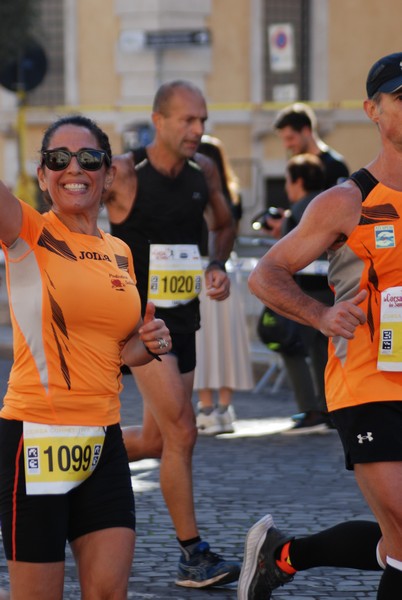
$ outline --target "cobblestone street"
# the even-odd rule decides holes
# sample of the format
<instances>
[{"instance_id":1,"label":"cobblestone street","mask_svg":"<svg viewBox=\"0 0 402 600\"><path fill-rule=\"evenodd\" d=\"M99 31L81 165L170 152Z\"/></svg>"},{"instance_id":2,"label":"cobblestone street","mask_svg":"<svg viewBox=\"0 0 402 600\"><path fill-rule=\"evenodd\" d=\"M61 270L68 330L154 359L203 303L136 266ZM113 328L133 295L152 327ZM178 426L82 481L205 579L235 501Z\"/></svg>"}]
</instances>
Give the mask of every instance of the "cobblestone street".
<instances>
[{"instance_id":1,"label":"cobblestone street","mask_svg":"<svg viewBox=\"0 0 402 600\"><path fill-rule=\"evenodd\" d=\"M347 519L372 518L357 488L352 474L344 469L341 445L336 432L301 436L283 436L279 432L290 425L289 416L297 410L290 390L284 384L275 395L267 390L257 393L235 393L234 406L238 417L235 433L214 438L199 438L194 457L194 482L198 522L201 533L215 551L230 559L242 559L244 538L249 527L264 514L271 511L278 527L295 535L304 535ZM149 460L131 464L133 485L136 496L138 535L128 598L150 600L210 600L236 600L236 584L205 590L194 590L177 587L174 583L179 552L172 525L160 492L158 461ZM316 569L297 574L293 582L275 591L273 595L274 600L375 599L379 573L329 569ZM125 375L122 399L122 424L141 423L141 401L131 375ZM74 564L69 552L66 568L65 600L78 600L79 592ZM4 392L10 361L2 359L0 363L1 392ZM0 585L8 586L4 555L0 554Z\"/></svg>"}]
</instances>

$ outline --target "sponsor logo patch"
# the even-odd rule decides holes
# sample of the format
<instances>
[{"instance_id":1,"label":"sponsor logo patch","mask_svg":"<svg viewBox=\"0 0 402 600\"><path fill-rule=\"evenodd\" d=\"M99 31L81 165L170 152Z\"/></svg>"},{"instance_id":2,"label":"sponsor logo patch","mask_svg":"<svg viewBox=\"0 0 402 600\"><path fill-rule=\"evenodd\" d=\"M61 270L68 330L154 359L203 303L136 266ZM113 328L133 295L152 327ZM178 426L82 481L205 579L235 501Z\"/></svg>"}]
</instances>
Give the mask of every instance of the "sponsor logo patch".
<instances>
[{"instance_id":1,"label":"sponsor logo patch","mask_svg":"<svg viewBox=\"0 0 402 600\"><path fill-rule=\"evenodd\" d=\"M381 226L375 226L374 230L375 232L375 245L377 249L386 248L391 248L396 246L395 241L394 225L383 225Z\"/></svg>"}]
</instances>

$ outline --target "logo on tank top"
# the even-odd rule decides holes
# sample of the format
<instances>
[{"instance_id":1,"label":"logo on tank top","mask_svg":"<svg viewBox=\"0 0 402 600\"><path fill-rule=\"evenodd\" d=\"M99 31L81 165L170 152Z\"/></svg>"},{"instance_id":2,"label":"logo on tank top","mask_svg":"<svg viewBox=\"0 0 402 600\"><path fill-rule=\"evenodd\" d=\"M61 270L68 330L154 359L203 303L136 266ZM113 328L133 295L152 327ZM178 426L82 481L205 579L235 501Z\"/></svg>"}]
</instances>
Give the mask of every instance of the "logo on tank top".
<instances>
[{"instance_id":1,"label":"logo on tank top","mask_svg":"<svg viewBox=\"0 0 402 600\"><path fill-rule=\"evenodd\" d=\"M374 439L372 433L373 432L367 432L366 435L358 434L357 436L358 442L359 444L363 444L365 441L372 442Z\"/></svg>"},{"instance_id":2,"label":"logo on tank top","mask_svg":"<svg viewBox=\"0 0 402 600\"><path fill-rule=\"evenodd\" d=\"M109 278L111 285L112 289L118 291L125 292L127 286L131 286L135 285L133 281L128 277L130 276L123 274L116 273L114 274L109 274Z\"/></svg>"},{"instance_id":3,"label":"logo on tank top","mask_svg":"<svg viewBox=\"0 0 402 600\"><path fill-rule=\"evenodd\" d=\"M80 253L78 257L79 260L87 260L106 261L111 262L111 261L110 257L106 254L101 254L97 252L84 251L80 251Z\"/></svg>"},{"instance_id":4,"label":"logo on tank top","mask_svg":"<svg viewBox=\"0 0 402 600\"><path fill-rule=\"evenodd\" d=\"M375 245L377 249L388 248L392 248L396 246L395 240L394 225L379 225L374 227L375 237Z\"/></svg>"},{"instance_id":5,"label":"logo on tank top","mask_svg":"<svg viewBox=\"0 0 402 600\"><path fill-rule=\"evenodd\" d=\"M112 288L117 290L120 291L125 291L124 288L125 287L123 282L120 279L116 278L115 279L111 279Z\"/></svg>"}]
</instances>

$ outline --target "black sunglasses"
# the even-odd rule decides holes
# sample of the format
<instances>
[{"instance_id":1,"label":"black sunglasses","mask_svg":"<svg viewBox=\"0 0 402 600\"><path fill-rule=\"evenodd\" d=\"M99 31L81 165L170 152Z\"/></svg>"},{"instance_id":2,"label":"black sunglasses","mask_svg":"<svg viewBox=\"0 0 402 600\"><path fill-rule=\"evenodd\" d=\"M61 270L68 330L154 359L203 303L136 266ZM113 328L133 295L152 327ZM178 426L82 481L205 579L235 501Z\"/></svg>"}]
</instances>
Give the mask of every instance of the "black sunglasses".
<instances>
[{"instance_id":1,"label":"black sunglasses","mask_svg":"<svg viewBox=\"0 0 402 600\"><path fill-rule=\"evenodd\" d=\"M105 161L108 166L110 166L110 159L106 152L102 150L87 148L83 148L76 152L72 152L62 148L58 148L50 150L42 151L43 162L51 171L60 171L66 168L70 164L72 157L76 157L81 168L88 171L96 171L100 169Z\"/></svg>"}]
</instances>

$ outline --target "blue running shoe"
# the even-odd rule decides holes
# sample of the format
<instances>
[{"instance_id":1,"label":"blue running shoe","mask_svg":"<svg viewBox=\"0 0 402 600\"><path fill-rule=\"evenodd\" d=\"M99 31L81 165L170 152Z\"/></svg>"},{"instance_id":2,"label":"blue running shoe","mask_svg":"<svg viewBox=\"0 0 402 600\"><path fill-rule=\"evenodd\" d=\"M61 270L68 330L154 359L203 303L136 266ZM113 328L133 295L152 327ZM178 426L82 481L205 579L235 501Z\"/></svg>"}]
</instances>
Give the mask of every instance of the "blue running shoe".
<instances>
[{"instance_id":1,"label":"blue running shoe","mask_svg":"<svg viewBox=\"0 0 402 600\"><path fill-rule=\"evenodd\" d=\"M271 592L278 587L292 580L294 577L286 573L277 566L275 559L275 550L294 538L283 533L274 527L274 523L271 515L266 515L251 527L247 535L245 545L244 560L239 580L238 591L238 600L267 600L271 598Z\"/></svg>"},{"instance_id":2,"label":"blue running shoe","mask_svg":"<svg viewBox=\"0 0 402 600\"><path fill-rule=\"evenodd\" d=\"M227 584L238 580L240 572L240 564L236 562L229 562L224 560L221 556L210 551L210 547L207 542L201 541L197 546L192 554L183 552L179 562L177 579L175 583L180 586L194 588L205 588Z\"/></svg>"}]
</instances>

